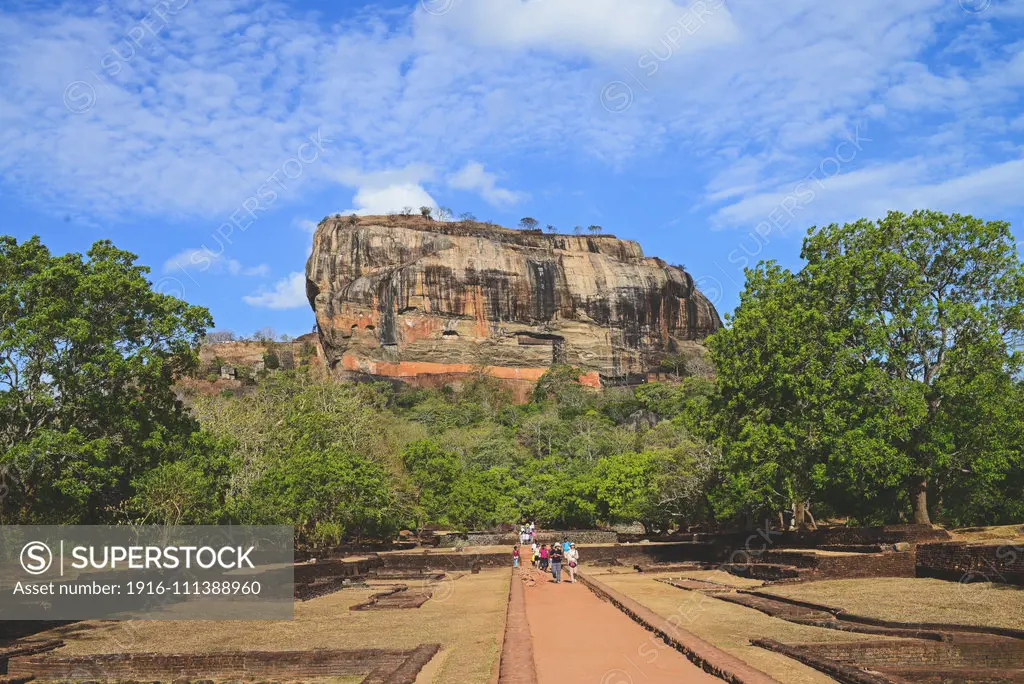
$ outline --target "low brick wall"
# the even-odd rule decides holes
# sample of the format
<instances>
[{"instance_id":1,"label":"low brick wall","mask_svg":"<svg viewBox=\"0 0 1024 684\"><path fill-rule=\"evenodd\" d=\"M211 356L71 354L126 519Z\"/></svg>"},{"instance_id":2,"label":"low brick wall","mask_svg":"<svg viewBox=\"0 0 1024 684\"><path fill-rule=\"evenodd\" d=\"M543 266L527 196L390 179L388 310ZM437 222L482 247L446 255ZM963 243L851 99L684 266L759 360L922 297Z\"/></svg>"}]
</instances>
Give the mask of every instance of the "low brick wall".
<instances>
[{"instance_id":1,"label":"low brick wall","mask_svg":"<svg viewBox=\"0 0 1024 684\"><path fill-rule=\"evenodd\" d=\"M915 577L915 554L911 551L905 552L890 552L879 554L860 554L845 556L831 556L819 555L816 570L816 578L859 578L882 577Z\"/></svg>"},{"instance_id":2,"label":"low brick wall","mask_svg":"<svg viewBox=\"0 0 1024 684\"><path fill-rule=\"evenodd\" d=\"M916 574L920 577L931 577L953 581L974 582L988 581L1009 584L1024 585L1024 543L1017 545L981 545L958 542L920 544L916 550Z\"/></svg>"},{"instance_id":3,"label":"low brick wall","mask_svg":"<svg viewBox=\"0 0 1024 684\"><path fill-rule=\"evenodd\" d=\"M439 547L450 548L461 546L496 546L505 545L510 546L520 543L518 532L471 532L464 534L451 533L439 536ZM618 540L618 535L615 531L592 530L580 530L558 531L538 530L536 534L537 543L560 543L567 538L571 541L580 544L615 544Z\"/></svg>"},{"instance_id":4,"label":"low brick wall","mask_svg":"<svg viewBox=\"0 0 1024 684\"><path fill-rule=\"evenodd\" d=\"M674 543L606 545L580 548L581 564L585 566L619 565L628 567L635 566L650 570L659 565L679 563L702 563L717 564L748 560L752 563L785 565L814 570L815 577L914 577L914 552L889 552L882 554L823 555L800 551L766 551L759 553L735 552L732 547L703 543L681 542ZM469 571L475 564L487 568L511 566L511 544L506 551L476 553L471 550L448 553L403 553L381 554L380 559L386 569L414 571Z\"/></svg>"},{"instance_id":5,"label":"low brick wall","mask_svg":"<svg viewBox=\"0 0 1024 684\"><path fill-rule=\"evenodd\" d=\"M863 667L868 666L914 666L1024 669L1024 641L999 637L970 636L943 642L917 639L819 643L790 646L836 662Z\"/></svg>"},{"instance_id":6,"label":"low brick wall","mask_svg":"<svg viewBox=\"0 0 1024 684\"><path fill-rule=\"evenodd\" d=\"M290 651L271 652L267 651L171 654L147 653L85 655L66 657L36 656L11 658L7 674L12 678L32 676L38 679L64 681L138 680L165 681L222 677L239 680L263 680L271 677L292 680L297 678L355 676L371 673L384 674L380 681L415 681L406 676L395 678L394 673L415 667L416 672L440 649L439 645L427 644L408 651L375 649Z\"/></svg>"},{"instance_id":7,"label":"low brick wall","mask_svg":"<svg viewBox=\"0 0 1024 684\"><path fill-rule=\"evenodd\" d=\"M302 563L294 565L294 581L296 585L300 585L330 578L352 578L366 575L371 569L382 566L382 562L376 557L354 561L345 561L338 559L323 560L313 563Z\"/></svg>"},{"instance_id":8,"label":"low brick wall","mask_svg":"<svg viewBox=\"0 0 1024 684\"><path fill-rule=\"evenodd\" d=\"M783 654L817 669L845 684L889 684L893 682L1015 682L1024 679L1024 641L998 637L959 636L943 641L912 639L804 644L784 644L768 639L753 640L751 644Z\"/></svg>"},{"instance_id":9,"label":"low brick wall","mask_svg":"<svg viewBox=\"0 0 1024 684\"><path fill-rule=\"evenodd\" d=\"M699 543L676 543L672 544L630 544L580 547L581 565L617 565L646 567L656 564L688 562L704 562L719 563L728 561L731 554L731 548ZM512 560L510 543L507 550L479 553L472 550L448 553L380 553L380 558L386 569L456 571L470 570L475 563L483 567L511 567Z\"/></svg>"},{"instance_id":10,"label":"low brick wall","mask_svg":"<svg viewBox=\"0 0 1024 684\"><path fill-rule=\"evenodd\" d=\"M891 525L874 527L822 527L815 530L800 530L788 531L760 528L745 532L721 533L689 533L660 538L650 538L650 541L707 543L739 549L746 548L761 548L765 545L778 548L815 548L840 545L861 547L869 545L889 545L904 542L912 544L950 540L950 535L945 530L916 525ZM619 535L634 538L642 535Z\"/></svg>"}]
</instances>

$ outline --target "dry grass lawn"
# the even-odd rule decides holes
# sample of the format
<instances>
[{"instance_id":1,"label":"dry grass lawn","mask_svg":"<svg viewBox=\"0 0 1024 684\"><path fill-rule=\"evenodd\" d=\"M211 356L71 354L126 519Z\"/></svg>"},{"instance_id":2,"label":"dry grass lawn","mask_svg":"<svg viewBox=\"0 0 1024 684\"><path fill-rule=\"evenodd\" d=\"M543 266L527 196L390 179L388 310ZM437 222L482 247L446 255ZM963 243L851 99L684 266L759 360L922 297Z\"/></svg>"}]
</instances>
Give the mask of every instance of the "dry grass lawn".
<instances>
[{"instance_id":1,"label":"dry grass lawn","mask_svg":"<svg viewBox=\"0 0 1024 684\"><path fill-rule=\"evenodd\" d=\"M646 572L639 576L651 579L690 579L714 582L736 588L749 589L763 586L764 582L760 580L739 577L720 570L675 570L667 572ZM604 582L606 575L639 575L634 569L616 567L588 569L584 567L588 574Z\"/></svg>"},{"instance_id":2,"label":"dry grass lawn","mask_svg":"<svg viewBox=\"0 0 1024 684\"><path fill-rule=\"evenodd\" d=\"M81 622L38 635L63 638L67 645L58 652L65 655L116 652L210 652L232 650L305 650L317 648L358 649L368 648L411 649L423 643L441 643L442 651L425 668L419 681L439 684L489 681L497 666L506 613L510 574L508 570L486 570L476 575L467 573L453 574L439 586L433 598L417 609L366 611L351 611L349 606L365 601L370 595L396 583L378 583L378 587L346 589L317 599L295 604L295 617L290 621L182 621L173 620L113 622L105 621ZM409 592L421 590L417 583L409 582Z\"/></svg>"},{"instance_id":3,"label":"dry grass lawn","mask_svg":"<svg viewBox=\"0 0 1024 684\"><path fill-rule=\"evenodd\" d=\"M823 684L834 681L825 675L784 656L749 645L751 639L770 638L786 643L848 641L881 638L876 636L858 634L794 624L767 615L752 609L718 600L698 592L686 591L655 581L655 575L613 573L594 577L600 581L632 598L666 619L674 618L681 627L745 661L754 667L787 684ZM711 573L687 573L681 574L698 579ZM717 581L718 577L703 577Z\"/></svg>"},{"instance_id":4,"label":"dry grass lawn","mask_svg":"<svg viewBox=\"0 0 1024 684\"><path fill-rule=\"evenodd\" d=\"M933 622L996 626L1020 629L1024 627L1024 588L990 583L963 584L935 579L915 578L876 578L872 579L846 579L819 581L802 584L768 586L763 591L783 596L810 601L844 609L852 613L883 619L906 622Z\"/></svg>"},{"instance_id":5,"label":"dry grass lawn","mask_svg":"<svg viewBox=\"0 0 1024 684\"><path fill-rule=\"evenodd\" d=\"M954 541L962 541L970 543L982 543L986 544L999 543L1024 544L1024 525L1007 525L1003 526L974 527L948 530Z\"/></svg>"}]
</instances>

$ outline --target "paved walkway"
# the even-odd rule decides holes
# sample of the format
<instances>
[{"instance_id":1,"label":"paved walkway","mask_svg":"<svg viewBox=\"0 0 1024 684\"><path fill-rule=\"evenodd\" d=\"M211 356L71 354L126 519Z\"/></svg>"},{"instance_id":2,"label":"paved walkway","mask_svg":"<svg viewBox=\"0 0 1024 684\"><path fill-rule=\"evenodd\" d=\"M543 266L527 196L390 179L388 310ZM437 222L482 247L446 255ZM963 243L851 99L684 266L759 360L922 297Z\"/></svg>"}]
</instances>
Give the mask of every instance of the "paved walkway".
<instances>
[{"instance_id":1,"label":"paved walkway","mask_svg":"<svg viewBox=\"0 0 1024 684\"><path fill-rule=\"evenodd\" d=\"M554 584L548 575L533 570L534 582L525 583L525 602L539 684L677 684L681 682L704 682L721 684L721 680L703 671L677 651L667 646L612 605L600 599L584 585L566 583L564 572L562 584ZM519 574L515 574L512 581L521 582Z\"/></svg>"}]
</instances>

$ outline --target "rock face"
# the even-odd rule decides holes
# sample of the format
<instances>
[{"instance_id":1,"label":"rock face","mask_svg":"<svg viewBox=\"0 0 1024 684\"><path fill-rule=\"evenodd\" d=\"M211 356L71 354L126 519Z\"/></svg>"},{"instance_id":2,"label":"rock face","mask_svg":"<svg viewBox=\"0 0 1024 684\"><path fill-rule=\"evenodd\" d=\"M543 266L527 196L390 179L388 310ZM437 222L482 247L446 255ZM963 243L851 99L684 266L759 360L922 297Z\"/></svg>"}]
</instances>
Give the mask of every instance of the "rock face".
<instances>
[{"instance_id":1,"label":"rock face","mask_svg":"<svg viewBox=\"0 0 1024 684\"><path fill-rule=\"evenodd\" d=\"M482 372L514 382L533 383L553 363L570 363L586 370L586 384L635 382L656 371L667 354L691 353L700 357L702 340L722 325L713 304L695 288L693 278L682 269L643 255L639 244L609 236L554 235L508 229L474 222L443 223L417 216L328 217L318 227L307 269L307 295L314 310L326 362L336 376L384 376L425 384L440 384L471 373Z\"/></svg>"}]
</instances>

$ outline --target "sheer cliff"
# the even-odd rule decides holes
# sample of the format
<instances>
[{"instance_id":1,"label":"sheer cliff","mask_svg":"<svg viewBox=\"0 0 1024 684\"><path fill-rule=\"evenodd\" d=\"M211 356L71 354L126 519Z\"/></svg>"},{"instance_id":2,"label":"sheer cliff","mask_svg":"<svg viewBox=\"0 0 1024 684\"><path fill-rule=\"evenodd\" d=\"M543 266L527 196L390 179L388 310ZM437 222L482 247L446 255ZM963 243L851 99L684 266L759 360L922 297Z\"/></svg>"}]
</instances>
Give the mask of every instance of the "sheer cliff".
<instances>
[{"instance_id":1,"label":"sheer cliff","mask_svg":"<svg viewBox=\"0 0 1024 684\"><path fill-rule=\"evenodd\" d=\"M583 381L593 385L633 381L654 373L665 355L701 351L700 342L722 325L713 304L696 289L690 274L657 258L645 257L638 243L604 235L566 235L514 230L473 222L444 223L417 216L337 217L325 219L318 227L307 269L307 295L315 314L327 364L337 376L369 375L438 384L467 373L482 372L515 381L533 382L553 363L575 364L588 372Z\"/></svg>"}]
</instances>

